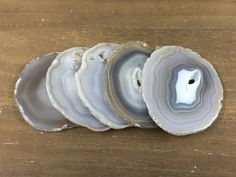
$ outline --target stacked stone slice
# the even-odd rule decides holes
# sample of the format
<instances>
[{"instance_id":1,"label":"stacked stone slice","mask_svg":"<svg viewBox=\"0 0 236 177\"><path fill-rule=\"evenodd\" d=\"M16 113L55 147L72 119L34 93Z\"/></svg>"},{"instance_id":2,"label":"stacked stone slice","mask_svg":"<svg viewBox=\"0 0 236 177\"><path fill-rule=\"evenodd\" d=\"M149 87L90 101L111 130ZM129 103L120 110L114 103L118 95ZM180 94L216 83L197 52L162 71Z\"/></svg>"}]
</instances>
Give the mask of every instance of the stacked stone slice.
<instances>
[{"instance_id":1,"label":"stacked stone slice","mask_svg":"<svg viewBox=\"0 0 236 177\"><path fill-rule=\"evenodd\" d=\"M221 102L223 99L223 88L219 77L213 66L205 59L198 54L189 49L184 48L180 46L164 46L155 50L151 48L148 44L138 41L133 41L122 44L110 43L100 43L90 48L80 47L71 48L62 52L56 52L38 57L30 61L23 70L16 84L14 94L17 105L24 119L32 126L37 129L47 131L58 131L79 126L82 126L94 131L101 132L111 129L121 129L133 126L143 128L154 128L159 127L171 134L181 136L196 133L204 130L210 126L216 119L222 106Z\"/></svg>"}]
</instances>

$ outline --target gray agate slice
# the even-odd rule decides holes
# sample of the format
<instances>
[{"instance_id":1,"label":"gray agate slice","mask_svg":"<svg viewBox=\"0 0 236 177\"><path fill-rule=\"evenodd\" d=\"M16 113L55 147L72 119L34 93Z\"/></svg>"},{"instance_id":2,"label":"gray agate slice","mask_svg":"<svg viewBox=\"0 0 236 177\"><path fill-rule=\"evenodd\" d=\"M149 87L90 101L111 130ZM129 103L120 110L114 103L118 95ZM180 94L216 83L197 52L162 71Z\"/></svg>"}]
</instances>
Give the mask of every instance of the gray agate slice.
<instances>
[{"instance_id":1,"label":"gray agate slice","mask_svg":"<svg viewBox=\"0 0 236 177\"><path fill-rule=\"evenodd\" d=\"M46 91L46 73L48 68L59 53L51 53L34 59L29 63L25 67L16 83L14 94L16 102L20 112L25 120L33 127L40 130L47 131L58 131L76 126L68 120L53 107L50 101Z\"/></svg>"},{"instance_id":2,"label":"gray agate slice","mask_svg":"<svg viewBox=\"0 0 236 177\"><path fill-rule=\"evenodd\" d=\"M129 126L128 122L119 117L111 108L107 101L105 97L104 72L104 68L106 63L109 59L109 57L113 51L118 45L113 43L101 43L87 50L84 54L82 58L82 64L75 76L76 78L78 89L78 93L83 103L91 112L95 117L103 123L114 129L120 129Z\"/></svg>"},{"instance_id":3,"label":"gray agate slice","mask_svg":"<svg viewBox=\"0 0 236 177\"><path fill-rule=\"evenodd\" d=\"M144 65L142 85L143 95L144 101L146 102L150 115L156 123L158 125L163 129L168 132L175 135L186 135L196 133L209 127L216 119L222 106L221 102L223 99L223 88L219 77L213 66L205 59L198 54L189 49L178 46L165 46L153 52L151 56Z\"/></svg>"},{"instance_id":4,"label":"gray agate slice","mask_svg":"<svg viewBox=\"0 0 236 177\"><path fill-rule=\"evenodd\" d=\"M86 127L94 131L104 131L110 129L98 120L93 116L92 116L90 112L83 104L81 100L78 95L75 77L75 74L79 69L81 65L81 58L86 49L84 48L77 47L75 48L69 49L59 54L48 69L46 82L47 90L50 99L54 107L60 112L68 119L72 122L78 125Z\"/></svg>"},{"instance_id":5,"label":"gray agate slice","mask_svg":"<svg viewBox=\"0 0 236 177\"><path fill-rule=\"evenodd\" d=\"M105 89L106 98L109 103L114 111L121 117L126 121L130 122L134 126L145 128L152 128L157 126L149 116L147 108L143 100L142 95L141 85L142 79L142 72L144 64L152 52L152 50L146 43L140 42L129 42L119 46L115 50L110 57L105 67L105 74L104 79L106 88Z\"/></svg>"}]
</instances>

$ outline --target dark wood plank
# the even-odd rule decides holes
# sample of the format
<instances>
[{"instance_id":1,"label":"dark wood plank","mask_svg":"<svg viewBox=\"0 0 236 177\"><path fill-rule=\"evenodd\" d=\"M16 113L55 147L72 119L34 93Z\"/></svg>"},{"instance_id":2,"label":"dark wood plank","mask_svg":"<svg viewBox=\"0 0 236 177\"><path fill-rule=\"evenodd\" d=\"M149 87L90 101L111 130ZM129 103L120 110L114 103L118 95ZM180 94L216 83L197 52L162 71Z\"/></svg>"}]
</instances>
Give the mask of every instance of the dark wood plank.
<instances>
[{"instance_id":1,"label":"dark wood plank","mask_svg":"<svg viewBox=\"0 0 236 177\"><path fill-rule=\"evenodd\" d=\"M185 176L218 177L236 177L236 28L236 2L232 0L201 0L197 1L191 0L162 0L158 1L152 0L123 0L119 1L111 0L104 0L100 1L92 0L85 1L79 0L45 0L41 1L31 0L0 0L0 130L0 177L65 176L138 176L142 177L155 176L181 177ZM209 60L217 69L224 85L225 95L223 108L217 121L208 130L195 135L184 137L175 137L168 134L159 129L145 130L134 128L130 128L123 130L114 130L103 133L94 133L82 127L75 129L57 133L46 133L35 130L25 123L16 109L13 97L13 93L15 82L24 65L33 57L53 51L59 51L76 46L92 46L99 42L125 42L131 40L140 40L148 42L152 45L180 45L191 48Z\"/></svg>"}]
</instances>

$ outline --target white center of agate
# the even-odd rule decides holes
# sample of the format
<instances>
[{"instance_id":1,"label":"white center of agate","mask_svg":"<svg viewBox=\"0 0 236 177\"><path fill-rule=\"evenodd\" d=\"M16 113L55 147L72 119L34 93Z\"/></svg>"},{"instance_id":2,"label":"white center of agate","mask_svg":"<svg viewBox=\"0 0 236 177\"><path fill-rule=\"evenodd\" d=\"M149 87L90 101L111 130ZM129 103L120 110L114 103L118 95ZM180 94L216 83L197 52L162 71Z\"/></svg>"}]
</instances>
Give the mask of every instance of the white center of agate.
<instances>
[{"instance_id":1,"label":"white center of agate","mask_svg":"<svg viewBox=\"0 0 236 177\"><path fill-rule=\"evenodd\" d=\"M202 78L202 74L200 70L196 69L191 71L184 69L183 69L178 72L177 80L175 85L176 95L176 104L180 103L187 104L191 104L195 101L196 101L198 87L200 86L200 82Z\"/></svg>"},{"instance_id":2,"label":"white center of agate","mask_svg":"<svg viewBox=\"0 0 236 177\"><path fill-rule=\"evenodd\" d=\"M141 93L142 90L141 89L142 75L142 70L138 67L137 67L134 69L133 70L131 74L131 78L134 89L138 92Z\"/></svg>"}]
</instances>

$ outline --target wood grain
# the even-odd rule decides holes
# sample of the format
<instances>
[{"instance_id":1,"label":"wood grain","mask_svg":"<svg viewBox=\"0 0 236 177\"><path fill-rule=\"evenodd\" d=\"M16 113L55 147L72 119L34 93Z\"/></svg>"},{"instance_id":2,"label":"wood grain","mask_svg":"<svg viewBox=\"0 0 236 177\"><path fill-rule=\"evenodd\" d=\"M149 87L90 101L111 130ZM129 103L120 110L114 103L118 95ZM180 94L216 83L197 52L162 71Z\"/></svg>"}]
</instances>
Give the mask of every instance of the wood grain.
<instances>
[{"instance_id":1,"label":"wood grain","mask_svg":"<svg viewBox=\"0 0 236 177\"><path fill-rule=\"evenodd\" d=\"M78 176L89 177L110 176L147 177L151 176L168 177L198 176L203 177L236 177L236 28L236 2L232 0L201 0L197 1L189 0L122 0L118 1L112 0L89 0L85 1L81 0L0 0L0 134L0 173L1 177ZM145 41L153 45L181 45L193 49L209 60L216 68L223 82L225 94L223 108L219 117L212 127L202 133L185 137L175 137L168 134L159 129L145 130L134 128L130 128L123 130L114 130L103 133L95 133L84 128L79 128L58 133L45 133L33 129L22 119L15 106L13 95L14 86L20 72L26 63L33 57L54 51L59 51L76 46L91 46L100 42L125 42L131 40L138 40Z\"/></svg>"}]
</instances>

